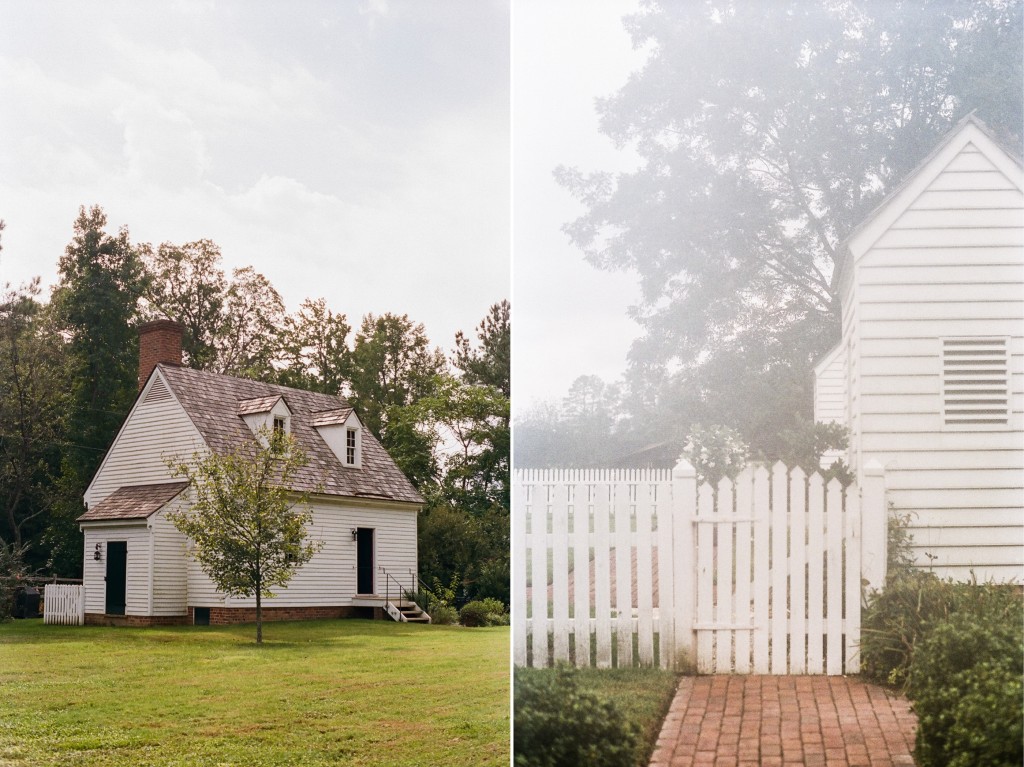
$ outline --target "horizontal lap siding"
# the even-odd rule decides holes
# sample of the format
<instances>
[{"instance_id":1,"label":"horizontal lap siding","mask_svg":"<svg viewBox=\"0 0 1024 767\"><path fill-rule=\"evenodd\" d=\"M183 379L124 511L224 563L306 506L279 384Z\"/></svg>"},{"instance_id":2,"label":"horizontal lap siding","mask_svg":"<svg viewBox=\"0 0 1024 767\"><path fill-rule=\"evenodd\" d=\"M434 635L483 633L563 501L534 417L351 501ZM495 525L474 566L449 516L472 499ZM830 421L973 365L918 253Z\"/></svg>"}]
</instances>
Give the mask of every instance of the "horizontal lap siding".
<instances>
[{"instance_id":1,"label":"horizontal lap siding","mask_svg":"<svg viewBox=\"0 0 1024 767\"><path fill-rule=\"evenodd\" d=\"M86 496L86 501L91 507L122 486L155 483L173 480L164 458L186 458L203 448L201 437L189 418L175 400L159 391L164 384L157 374L151 381L146 396L140 401L116 438Z\"/></svg>"},{"instance_id":2,"label":"horizontal lap siding","mask_svg":"<svg viewBox=\"0 0 1024 767\"><path fill-rule=\"evenodd\" d=\"M351 529L361 527L375 529L375 584L377 593L383 595L385 590L384 577L379 568L383 567L405 581L417 570L417 513L413 510L360 507L357 502L342 504L319 501L312 505L313 522L309 529L310 539L323 541L324 545L312 560L298 570L286 589L275 590L276 596L263 602L268 606L348 606L356 592L356 542L352 538ZM189 562L190 606L211 606L223 604L233 607L253 607L256 599L232 598L225 603L221 601L212 585L193 560Z\"/></svg>"},{"instance_id":3,"label":"horizontal lap siding","mask_svg":"<svg viewBox=\"0 0 1024 767\"><path fill-rule=\"evenodd\" d=\"M186 538L173 525L167 514L181 512L186 506L186 497L183 493L152 517L152 533L154 540L153 593L153 615L162 616L177 616L187 614L187 569Z\"/></svg>"},{"instance_id":4,"label":"horizontal lap siding","mask_svg":"<svg viewBox=\"0 0 1024 767\"><path fill-rule=\"evenodd\" d=\"M886 467L889 498L898 512L910 512L918 563L963 578L972 567L980 578L1021 574L1024 533L1024 385L1024 238L1022 193L986 158L969 145L858 261L855 276L858 314L855 331L861 461L877 460ZM948 426L943 420L942 338L963 336L1007 338L1010 405L1009 426Z\"/></svg>"},{"instance_id":5,"label":"horizontal lap siding","mask_svg":"<svg viewBox=\"0 0 1024 767\"><path fill-rule=\"evenodd\" d=\"M144 523L132 526L87 527L84 531L85 543L85 557L83 565L83 583L85 587L85 613L105 613L106 588L105 582L107 559L107 542L112 541L127 541L126 615L147 615L149 607L149 590L148 586L149 570L150 534ZM95 545L101 543L102 561L96 561L94 557Z\"/></svg>"}]
</instances>

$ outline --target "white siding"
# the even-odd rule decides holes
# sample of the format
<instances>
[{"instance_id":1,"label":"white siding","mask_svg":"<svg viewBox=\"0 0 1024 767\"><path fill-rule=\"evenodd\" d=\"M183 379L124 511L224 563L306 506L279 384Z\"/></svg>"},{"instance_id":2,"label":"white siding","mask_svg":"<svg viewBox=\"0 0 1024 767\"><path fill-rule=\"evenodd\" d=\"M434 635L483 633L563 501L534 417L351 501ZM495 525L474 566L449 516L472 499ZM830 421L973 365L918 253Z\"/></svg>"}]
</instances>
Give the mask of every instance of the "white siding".
<instances>
[{"instance_id":1,"label":"white siding","mask_svg":"<svg viewBox=\"0 0 1024 767\"><path fill-rule=\"evenodd\" d=\"M417 512L415 508L362 504L358 501L336 501L320 499L312 503L313 521L310 527L310 538L325 542L313 559L297 571L287 588L277 591L277 596L262 603L267 606L349 606L356 591L356 541L352 539L351 529L360 527L375 529L375 583L377 595L385 595L385 579L382 569L392 573L406 583L417 570ZM210 606L255 607L255 599L231 598L224 601L194 560L189 559L188 568L189 606Z\"/></svg>"},{"instance_id":2,"label":"white siding","mask_svg":"<svg viewBox=\"0 0 1024 767\"><path fill-rule=\"evenodd\" d=\"M844 339L850 354L849 379L857 468L873 458L885 466L890 500L898 511L911 513L918 563L955 577L1019 579L1024 565L1024 275L1024 205L1019 168L1007 175L1007 162L992 157L993 147L984 141L966 143L952 159L938 157L946 166L921 169L935 177L905 208L855 262L850 293L844 297ZM943 422L942 339L964 337L1006 338L1008 351L1010 411L1008 424L969 427Z\"/></svg>"},{"instance_id":3,"label":"white siding","mask_svg":"<svg viewBox=\"0 0 1024 767\"><path fill-rule=\"evenodd\" d=\"M150 595L149 582L150 534L143 519L134 524L114 525L89 525L84 528L85 546L85 556L83 570L83 583L85 587L85 612L104 614L106 597L105 582L107 559L107 542L112 541L127 541L126 615L148 615ZM101 544L102 561L95 561L94 553L97 542Z\"/></svg>"},{"instance_id":4,"label":"white siding","mask_svg":"<svg viewBox=\"0 0 1024 767\"><path fill-rule=\"evenodd\" d=\"M153 586L152 615L161 616L178 616L187 614L188 581L187 570L186 537L176 530L167 515L180 511L187 507L187 491L173 500L151 518L151 533L153 540Z\"/></svg>"},{"instance_id":5,"label":"white siding","mask_svg":"<svg viewBox=\"0 0 1024 767\"><path fill-rule=\"evenodd\" d=\"M152 377L119 433L85 494L85 502L91 507L122 486L172 481L172 477L165 462L165 458L187 458L198 451L205 450L202 438L187 415L170 393L159 370Z\"/></svg>"}]
</instances>

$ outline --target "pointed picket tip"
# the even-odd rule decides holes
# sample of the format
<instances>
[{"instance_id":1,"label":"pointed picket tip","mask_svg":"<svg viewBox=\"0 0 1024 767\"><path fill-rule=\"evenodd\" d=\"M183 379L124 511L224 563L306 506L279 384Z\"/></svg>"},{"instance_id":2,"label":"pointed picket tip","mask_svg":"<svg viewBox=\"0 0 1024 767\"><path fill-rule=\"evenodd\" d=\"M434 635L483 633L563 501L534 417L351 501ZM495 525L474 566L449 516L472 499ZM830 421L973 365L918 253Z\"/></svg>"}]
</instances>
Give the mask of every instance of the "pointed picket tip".
<instances>
[{"instance_id":1,"label":"pointed picket tip","mask_svg":"<svg viewBox=\"0 0 1024 767\"><path fill-rule=\"evenodd\" d=\"M832 493L833 491L841 493L843 489L843 487L841 482L838 478L834 477L827 483L827 490Z\"/></svg>"},{"instance_id":2,"label":"pointed picket tip","mask_svg":"<svg viewBox=\"0 0 1024 767\"><path fill-rule=\"evenodd\" d=\"M790 471L791 479L794 483L801 483L805 481L807 476L804 470L800 466L796 466Z\"/></svg>"},{"instance_id":3,"label":"pointed picket tip","mask_svg":"<svg viewBox=\"0 0 1024 767\"><path fill-rule=\"evenodd\" d=\"M684 457L681 457L673 469L673 476L676 478L685 479L696 478L696 473L694 466Z\"/></svg>"},{"instance_id":4,"label":"pointed picket tip","mask_svg":"<svg viewBox=\"0 0 1024 767\"><path fill-rule=\"evenodd\" d=\"M767 478L769 474L768 470L762 463L755 468L754 473L755 477L762 478L760 477Z\"/></svg>"},{"instance_id":5,"label":"pointed picket tip","mask_svg":"<svg viewBox=\"0 0 1024 767\"><path fill-rule=\"evenodd\" d=\"M779 460L772 467L772 472L776 474L783 474L788 473L789 469L783 461Z\"/></svg>"},{"instance_id":6,"label":"pointed picket tip","mask_svg":"<svg viewBox=\"0 0 1024 767\"><path fill-rule=\"evenodd\" d=\"M718 481L717 489L720 494L731 491L733 486L733 482L728 476L724 476Z\"/></svg>"}]
</instances>

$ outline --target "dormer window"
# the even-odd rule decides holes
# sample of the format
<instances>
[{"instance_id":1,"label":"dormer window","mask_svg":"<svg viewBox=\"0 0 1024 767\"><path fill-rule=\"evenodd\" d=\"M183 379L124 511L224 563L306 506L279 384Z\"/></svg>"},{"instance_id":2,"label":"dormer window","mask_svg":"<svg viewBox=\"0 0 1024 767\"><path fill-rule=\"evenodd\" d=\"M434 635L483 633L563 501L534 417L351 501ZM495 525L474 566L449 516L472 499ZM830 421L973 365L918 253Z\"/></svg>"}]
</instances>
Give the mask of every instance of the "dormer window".
<instances>
[{"instance_id":1,"label":"dormer window","mask_svg":"<svg viewBox=\"0 0 1024 767\"><path fill-rule=\"evenodd\" d=\"M238 403L237 413L244 421L252 433L258 437L261 442L266 442L266 434L281 435L286 435L290 433L290 421L291 411L281 395L273 395L265 397L243 400Z\"/></svg>"},{"instance_id":2,"label":"dormer window","mask_svg":"<svg viewBox=\"0 0 1024 767\"><path fill-rule=\"evenodd\" d=\"M362 468L362 426L352 407L347 407L315 413L312 419L312 424L342 465L347 468Z\"/></svg>"},{"instance_id":3,"label":"dormer window","mask_svg":"<svg viewBox=\"0 0 1024 767\"><path fill-rule=\"evenodd\" d=\"M345 463L348 465L356 465L357 441L357 430L353 428L348 428L346 431L346 452Z\"/></svg>"}]
</instances>

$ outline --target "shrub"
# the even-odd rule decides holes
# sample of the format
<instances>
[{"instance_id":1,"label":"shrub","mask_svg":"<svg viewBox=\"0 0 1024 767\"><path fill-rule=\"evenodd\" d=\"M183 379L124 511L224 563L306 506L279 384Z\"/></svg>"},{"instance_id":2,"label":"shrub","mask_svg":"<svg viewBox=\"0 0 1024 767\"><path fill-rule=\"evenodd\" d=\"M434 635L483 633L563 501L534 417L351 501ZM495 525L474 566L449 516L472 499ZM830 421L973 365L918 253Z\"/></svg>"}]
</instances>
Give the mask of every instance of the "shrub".
<instances>
[{"instance_id":1,"label":"shrub","mask_svg":"<svg viewBox=\"0 0 1024 767\"><path fill-rule=\"evenodd\" d=\"M488 611L483 602L477 601L471 601L463 606L459 613L460 617L460 622L463 626L474 627L487 626Z\"/></svg>"},{"instance_id":2,"label":"shrub","mask_svg":"<svg viewBox=\"0 0 1024 767\"><path fill-rule=\"evenodd\" d=\"M964 615L967 619L981 623L1002 621L1021 605L1020 592L1015 587L997 584L963 583L940 579L931 573L910 569L898 577L890 579L882 592L872 595L862 620L862 636L861 647L862 673L873 680L905 688L921 642L935 626L955 615Z\"/></svg>"},{"instance_id":3,"label":"shrub","mask_svg":"<svg viewBox=\"0 0 1024 767\"><path fill-rule=\"evenodd\" d=\"M935 625L921 642L910 670L908 691L919 719L916 756L921 767L992 765L1018 765L1024 763L1022 712L1024 660L1023 613L1018 596L1015 608L980 617L963 611Z\"/></svg>"},{"instance_id":4,"label":"shrub","mask_svg":"<svg viewBox=\"0 0 1024 767\"><path fill-rule=\"evenodd\" d=\"M487 598L481 601L474 600L464 605L460 611L460 621L463 626L472 627L503 625L509 625L509 619L503 603L493 598Z\"/></svg>"},{"instance_id":5,"label":"shrub","mask_svg":"<svg viewBox=\"0 0 1024 767\"><path fill-rule=\"evenodd\" d=\"M430 610L431 622L438 625L450 625L455 624L458 620L459 614L454 607L446 604L438 603Z\"/></svg>"},{"instance_id":6,"label":"shrub","mask_svg":"<svg viewBox=\"0 0 1024 767\"><path fill-rule=\"evenodd\" d=\"M632 767L637 761L641 744L639 731L611 701L580 688L577 671L562 665L553 672L522 673L517 669L514 690L514 767L575 767L580 764L595 767Z\"/></svg>"}]
</instances>

